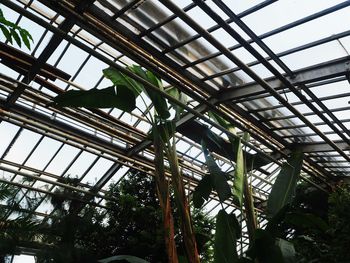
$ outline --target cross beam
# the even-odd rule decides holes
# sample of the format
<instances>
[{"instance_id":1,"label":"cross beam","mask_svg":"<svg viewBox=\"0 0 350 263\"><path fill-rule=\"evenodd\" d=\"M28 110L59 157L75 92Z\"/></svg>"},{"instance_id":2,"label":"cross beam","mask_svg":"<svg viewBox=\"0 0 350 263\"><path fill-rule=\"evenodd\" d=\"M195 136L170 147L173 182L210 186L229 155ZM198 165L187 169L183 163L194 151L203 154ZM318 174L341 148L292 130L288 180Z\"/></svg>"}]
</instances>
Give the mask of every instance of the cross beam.
<instances>
[{"instance_id":1,"label":"cross beam","mask_svg":"<svg viewBox=\"0 0 350 263\"><path fill-rule=\"evenodd\" d=\"M342 58L327 62L315 65L295 71L293 77L286 77L291 84L296 85L307 84L329 79L341 76L347 75L350 71L350 57L348 56ZM239 86L230 88L219 92L217 96L218 101L222 103L223 102L256 95L266 94L267 92L263 87L255 82ZM274 77L266 79L266 81L269 85L276 90L280 90L284 88L283 83L278 79Z\"/></svg>"},{"instance_id":2,"label":"cross beam","mask_svg":"<svg viewBox=\"0 0 350 263\"><path fill-rule=\"evenodd\" d=\"M303 152L327 152L334 151L334 150L329 144L322 142L316 142L314 143L302 143L297 145L296 148L302 151ZM350 152L350 146L346 143L342 141L336 141L335 143L342 151L346 151L349 150Z\"/></svg>"}]
</instances>

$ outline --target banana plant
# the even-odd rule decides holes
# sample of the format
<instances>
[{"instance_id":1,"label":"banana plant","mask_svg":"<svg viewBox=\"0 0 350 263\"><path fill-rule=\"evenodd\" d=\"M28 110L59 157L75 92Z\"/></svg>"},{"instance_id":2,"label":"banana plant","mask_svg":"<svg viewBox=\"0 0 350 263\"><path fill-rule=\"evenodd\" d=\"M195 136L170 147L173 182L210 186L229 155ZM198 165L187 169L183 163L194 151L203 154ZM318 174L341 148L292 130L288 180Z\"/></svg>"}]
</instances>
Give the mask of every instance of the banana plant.
<instances>
[{"instance_id":1,"label":"banana plant","mask_svg":"<svg viewBox=\"0 0 350 263\"><path fill-rule=\"evenodd\" d=\"M240 227L234 214L227 214L224 209L220 210L217 216L215 241L214 244L214 263L231 262L257 262L261 263L274 262L286 263L293 262L295 251L293 245L289 242L276 236L271 226L278 222L280 215L286 208L292 199L302 166L303 157L302 153L294 152L289 156L283 165L270 194L268 201L268 208L267 210L270 220L269 226L265 229L259 229L255 212L251 187L248 182L246 173L270 162L270 161L260 154L251 154L244 150L242 145L242 141L248 141L250 137L245 134L241 137L237 136L234 126L231 123L214 113L209 112L209 116L216 122L227 130L228 142L212 132L206 127L200 124L195 124L191 123L190 125L197 125L201 138L203 151L209 172L199 183L193 194L193 202L196 207L201 207L206 199L208 200L210 193L215 189L221 203L230 198L234 201L237 206L242 209L244 203L244 214L246 218L247 227L250 244L247 258L237 256L236 245L237 239L240 235ZM233 173L225 173L219 168L208 149L210 144L210 149L228 158L236 168ZM233 186L231 191L227 182L231 178L233 181ZM182 131L186 133L187 127L181 127ZM192 135L193 140L197 138L198 135Z\"/></svg>"},{"instance_id":2,"label":"banana plant","mask_svg":"<svg viewBox=\"0 0 350 263\"><path fill-rule=\"evenodd\" d=\"M150 99L154 107L154 114L146 113L142 112L152 125L152 129L149 136L153 142L155 156L154 160L155 166L155 178L160 205L163 213L163 217L165 241L169 262L176 263L179 261L174 240L174 225L170 201L169 184L165 176L164 157L168 159L171 178L176 203L181 215L181 230L184 237L184 241L188 263L200 263L194 231L192 224L189 206L181 173L178 163L174 134L175 134L175 122L179 117L182 111L180 107L167 101L160 93L137 81L123 73L113 68L108 68L103 71L104 76L112 82L112 86L102 89L93 89L85 91L81 90L71 90L57 96L53 100L54 105L62 107L110 108L114 107L124 111L129 112L139 108L136 104L136 98L140 97L148 108L143 97L145 95ZM165 91L161 80L149 70L146 70L139 66L135 65L126 68L162 91ZM174 86L166 90L166 92L180 101L185 102L186 97L178 90ZM175 113L174 119L170 119L171 115L168 103L173 106Z\"/></svg>"}]
</instances>

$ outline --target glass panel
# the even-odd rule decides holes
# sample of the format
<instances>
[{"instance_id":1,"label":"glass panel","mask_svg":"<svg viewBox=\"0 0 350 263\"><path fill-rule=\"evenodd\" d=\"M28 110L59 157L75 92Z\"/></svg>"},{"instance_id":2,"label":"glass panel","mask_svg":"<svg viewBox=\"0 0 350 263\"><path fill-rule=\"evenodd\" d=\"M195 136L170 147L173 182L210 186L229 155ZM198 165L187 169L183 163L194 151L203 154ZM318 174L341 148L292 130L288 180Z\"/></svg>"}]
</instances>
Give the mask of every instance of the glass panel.
<instances>
[{"instance_id":1,"label":"glass panel","mask_svg":"<svg viewBox=\"0 0 350 263\"><path fill-rule=\"evenodd\" d=\"M38 169L43 169L47 164L61 145L61 143L57 141L47 137L45 137L31 156L26 163L27 166L32 167Z\"/></svg>"},{"instance_id":2,"label":"glass panel","mask_svg":"<svg viewBox=\"0 0 350 263\"><path fill-rule=\"evenodd\" d=\"M28 130L23 130L8 153L5 159L11 161L18 163L22 163L26 158L31 151L35 144L36 144L40 137L40 135L35 133Z\"/></svg>"},{"instance_id":3,"label":"glass panel","mask_svg":"<svg viewBox=\"0 0 350 263\"><path fill-rule=\"evenodd\" d=\"M289 0L284 0L282 1L278 1L242 19L257 35L259 35L295 21L307 16L311 15L320 11L342 2L341 0L318 1L318 0L301 1ZM313 30L311 35L318 33L315 31L321 32L325 29L323 27L322 30ZM341 20L336 19L332 19L333 22L338 24ZM305 34L298 39L303 39L309 37ZM238 1L241 2L252 2L250 1ZM233 2L236 4L237 1Z\"/></svg>"},{"instance_id":4,"label":"glass panel","mask_svg":"<svg viewBox=\"0 0 350 263\"><path fill-rule=\"evenodd\" d=\"M69 145L64 145L64 146L60 151L55 157L48 167L46 171L57 175L61 175L63 171L65 171L66 168L69 164L74 158L79 151L78 149Z\"/></svg>"}]
</instances>

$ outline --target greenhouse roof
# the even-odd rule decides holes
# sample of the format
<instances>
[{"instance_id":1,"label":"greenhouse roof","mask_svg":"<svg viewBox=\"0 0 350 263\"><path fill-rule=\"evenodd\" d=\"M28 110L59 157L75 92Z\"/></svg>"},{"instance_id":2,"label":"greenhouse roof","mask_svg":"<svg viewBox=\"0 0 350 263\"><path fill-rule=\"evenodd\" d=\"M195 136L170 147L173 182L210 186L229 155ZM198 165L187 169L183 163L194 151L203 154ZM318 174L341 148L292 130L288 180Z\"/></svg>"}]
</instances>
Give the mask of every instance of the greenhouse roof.
<instances>
[{"instance_id":1,"label":"greenhouse roof","mask_svg":"<svg viewBox=\"0 0 350 263\"><path fill-rule=\"evenodd\" d=\"M102 0L53 0L1 0L1 7L7 18L30 31L34 39L32 50L9 45L6 41L0 44L0 156L1 182L22 187L23 197L37 192L43 198L32 210L40 219L51 215L53 208L44 201L56 187L68 187L60 178L70 175L80 179L80 190L88 197L85 201L104 209L106 189L111 182L119 182L132 168L152 174L154 170L152 145L147 136L151 126L138 110L129 113L114 109L57 108L50 104L54 96L70 89L104 88L111 84L102 76L102 70L110 66L123 70L126 65L138 64L158 74L167 86L175 86L188 96L185 112L177 122L177 150L189 195L207 170L199 141L195 139L196 125L203 124L226 139L225 129L208 118L208 110L213 111L230 121L238 128L238 135L248 131L252 139L245 146L247 152L264 154L272 162L249 174L256 200L265 201L285 157L295 149L305 153L303 178L315 185L325 185L331 180L350 175L350 123L349 114L350 26L346 22L350 14L350 1L316 1L268 0L262 1L188 0L130 0L126 1ZM220 209L217 195L212 192L212 197L206 205L208 214ZM215 155L223 171L234 169L225 156ZM144 107L140 100L140 111L152 111L151 103ZM231 201L226 201L228 212L236 209ZM130 71L125 73L137 79Z\"/></svg>"}]
</instances>

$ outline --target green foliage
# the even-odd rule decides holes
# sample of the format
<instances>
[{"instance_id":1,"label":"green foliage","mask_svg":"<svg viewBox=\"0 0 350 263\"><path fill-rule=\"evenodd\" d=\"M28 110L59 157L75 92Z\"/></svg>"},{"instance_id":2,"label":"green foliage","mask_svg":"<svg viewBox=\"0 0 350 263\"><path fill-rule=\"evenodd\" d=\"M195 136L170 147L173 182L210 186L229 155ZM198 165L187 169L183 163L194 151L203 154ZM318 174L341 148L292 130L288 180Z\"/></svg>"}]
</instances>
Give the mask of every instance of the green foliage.
<instances>
[{"instance_id":1,"label":"green foliage","mask_svg":"<svg viewBox=\"0 0 350 263\"><path fill-rule=\"evenodd\" d=\"M167 262L167 256L165 250L162 223L162 213L159 207L155 185L151 178L144 174L132 171L129 175L117 184L111 184L107 192L108 197L115 199L115 201L108 201L106 205L110 208L102 213L98 208L87 206L79 214L77 209L82 208L80 199L84 196L79 192L65 188L57 188L54 194L51 198L51 202L55 209L54 215L50 221L42 226L44 234L41 241L51 246L37 255L39 263L55 262L59 263L88 262L95 263L100 259L116 259L132 260L136 257L151 262ZM199 250L203 262L211 262L212 256L210 241L214 238L212 234L213 222L200 211L194 210L193 215L194 227ZM180 219L177 210L174 211L176 238L179 253L184 253L183 237L179 230L179 223ZM72 178L65 178L60 181L77 188L79 180ZM127 259L120 255L130 255Z\"/></svg>"},{"instance_id":2,"label":"green foliage","mask_svg":"<svg viewBox=\"0 0 350 263\"><path fill-rule=\"evenodd\" d=\"M108 212L107 231L112 234L106 247L114 247L113 255L133 255L147 260L156 262L166 259L166 255L163 253L164 245L162 230L162 216L156 196L156 188L154 183L144 174L135 173L130 175L127 179L122 180L119 185L115 184L110 186L109 192L108 196L116 198L115 202L110 201L106 205L112 209Z\"/></svg>"},{"instance_id":3,"label":"green foliage","mask_svg":"<svg viewBox=\"0 0 350 263\"><path fill-rule=\"evenodd\" d=\"M188 103L187 102L187 96L185 95L176 88L175 87L171 87L167 89L166 92L170 95L184 104ZM179 118L180 114L182 113L184 109L176 104L170 101L169 100L169 104L175 109L176 114L175 119Z\"/></svg>"},{"instance_id":4,"label":"green foliage","mask_svg":"<svg viewBox=\"0 0 350 263\"><path fill-rule=\"evenodd\" d=\"M146 86L143 86L143 88L146 93L151 100L157 113L158 117L164 120L168 119L170 116L170 114L166 100L159 92L153 90ZM164 88L160 79L154 75L155 74L148 70L144 70L139 66L134 65L129 69L133 72L142 78L155 86L159 88L159 90L164 91Z\"/></svg>"},{"instance_id":5,"label":"green foliage","mask_svg":"<svg viewBox=\"0 0 350 263\"><path fill-rule=\"evenodd\" d=\"M196 242L194 233L192 231L192 223L187 201L186 201L185 190L181 174L179 169L176 150L175 140L171 141L170 139L175 132L175 126L167 120L171 115L169 110L167 101L162 94L164 88L160 79L150 71L142 68L141 66L134 65L126 68L144 80L144 81L137 81L127 76L123 73L113 68L104 69L104 75L112 81L117 92L120 87L124 87L135 95L135 98L127 102L127 105L120 105L124 102L122 97L117 101L109 98L104 99L107 95L103 93L96 103L96 91L89 95L89 91L79 91L79 97L67 99L66 94L62 94L53 99L58 106L73 106L96 107L109 107L113 106L126 111L126 106L130 106L129 111L135 109L136 97L143 92L150 98L153 104L155 111L153 116L145 112L145 117L148 118L152 126L152 133L154 147L162 150L155 153L158 154L165 152L169 161L169 166L171 173L175 200L178 207L178 211L181 216L181 229L185 237L187 237L184 241L187 257L197 260L198 256L196 249ZM168 194L167 185L161 182L163 176L160 172L156 170L156 179L158 191L163 197L164 193ZM162 206L164 218L171 218L171 213L169 216L169 210L162 202ZM166 251L175 251L174 243L168 240L165 244L170 244ZM145 85L145 81L159 89L160 93L149 85ZM175 118L179 117L179 109L175 108L176 113ZM140 99L144 100L142 94ZM160 169L157 165L155 169ZM171 95L174 96L174 91ZM156 160L159 159L156 155ZM170 199L165 198L165 201Z\"/></svg>"},{"instance_id":6,"label":"green foliage","mask_svg":"<svg viewBox=\"0 0 350 263\"><path fill-rule=\"evenodd\" d=\"M49 247L40 251L37 255L37 262L42 263L54 262L61 263L80 262L95 263L98 258L94 250L88 249L86 245L90 242L95 243L99 239L94 236L102 235L103 226L97 221L101 220L98 212L95 208L87 206L84 208L82 214L78 212L84 207L81 201L84 197L82 193L69 188L65 188L57 187L50 197L50 202L54 208L50 220L42 223L43 233L41 240L44 244L49 244ZM75 178L66 177L59 179L59 181L73 187L79 187L79 179Z\"/></svg>"},{"instance_id":7,"label":"green foliage","mask_svg":"<svg viewBox=\"0 0 350 263\"><path fill-rule=\"evenodd\" d=\"M8 185L1 183L0 184L0 201L4 201L11 198L15 192L16 190L12 187Z\"/></svg>"},{"instance_id":8,"label":"green foliage","mask_svg":"<svg viewBox=\"0 0 350 263\"><path fill-rule=\"evenodd\" d=\"M237 240L240 236L240 226L234 214L227 214L224 210L220 210L217 216L216 223L215 239L214 248L214 263L233 263L238 262L238 257L236 247Z\"/></svg>"},{"instance_id":9,"label":"green foliage","mask_svg":"<svg viewBox=\"0 0 350 263\"><path fill-rule=\"evenodd\" d=\"M286 214L285 219L285 223L295 228L310 229L317 229L322 232L323 232L327 231L329 227L327 223L322 219L316 215L309 213L295 212L291 212Z\"/></svg>"},{"instance_id":10,"label":"green foliage","mask_svg":"<svg viewBox=\"0 0 350 263\"><path fill-rule=\"evenodd\" d=\"M151 140L155 140L155 138L159 139L159 137L162 141L163 142L167 142L174 136L175 132L175 121L173 120L167 120L163 121L160 121L156 124L152 126L152 129L150 133L148 134L148 138Z\"/></svg>"},{"instance_id":11,"label":"green foliage","mask_svg":"<svg viewBox=\"0 0 350 263\"><path fill-rule=\"evenodd\" d=\"M193 200L194 207L199 208L204 204L204 202L208 200L211 192L213 188L211 180L211 176L210 174L206 174L198 184L196 187L194 193L193 191L193 196L192 200Z\"/></svg>"},{"instance_id":12,"label":"green foliage","mask_svg":"<svg viewBox=\"0 0 350 263\"><path fill-rule=\"evenodd\" d=\"M215 190L218 194L220 201L222 202L228 199L231 195L231 190L229 185L227 181L228 179L228 175L222 171L216 163L214 159L207 149L206 144L203 140L202 143L202 147L208 168L209 174L204 177L199 183L194 192L193 196L194 206L199 209L203 204L205 199L207 201L212 190Z\"/></svg>"},{"instance_id":13,"label":"green foliage","mask_svg":"<svg viewBox=\"0 0 350 263\"><path fill-rule=\"evenodd\" d=\"M5 262L5 258L9 255L13 255L16 251L16 247L24 242L33 241L40 237L39 231L41 227L31 216L26 213L22 212L22 207L18 204L19 198L18 192L19 194L18 188L13 186L2 183L0 183L0 200L2 205L5 205L0 207L0 262ZM15 218L7 218L10 215Z\"/></svg>"},{"instance_id":14,"label":"green foliage","mask_svg":"<svg viewBox=\"0 0 350 263\"><path fill-rule=\"evenodd\" d=\"M141 94L143 90L143 86L139 83L133 79L129 77L123 73L110 67L111 68L104 69L103 72L104 77L105 77L110 80L116 87L120 86L124 86L134 93L135 97L136 97Z\"/></svg>"},{"instance_id":15,"label":"green foliage","mask_svg":"<svg viewBox=\"0 0 350 263\"><path fill-rule=\"evenodd\" d=\"M236 130L235 126L214 112L210 111L208 113L210 118L212 118L215 122L219 124L233 134L237 135L236 134ZM236 140L236 138L231 136L232 135L228 135L229 139L232 144L234 144Z\"/></svg>"},{"instance_id":16,"label":"green foliage","mask_svg":"<svg viewBox=\"0 0 350 263\"><path fill-rule=\"evenodd\" d=\"M302 166L303 158L303 154L299 152L293 152L287 160L282 166L281 170L277 177L270 194L268 199L267 208L268 215L271 217L278 213L279 210L286 205L291 202L292 198L295 193L295 190Z\"/></svg>"},{"instance_id":17,"label":"green foliage","mask_svg":"<svg viewBox=\"0 0 350 263\"><path fill-rule=\"evenodd\" d=\"M261 229L257 229L255 235L255 239L251 245L248 253L249 257L253 259L257 259L259 263L290 263L294 262L295 252L293 244L285 240L276 237L272 235L269 231Z\"/></svg>"},{"instance_id":18,"label":"green foliage","mask_svg":"<svg viewBox=\"0 0 350 263\"><path fill-rule=\"evenodd\" d=\"M237 144L238 140L228 142L213 132L205 125L197 121L190 121L178 127L178 131L188 138L199 144L204 140L210 152L214 152L218 154L235 162L237 158L237 154L235 150L237 148ZM253 154L246 152L244 153L245 157L246 167L247 172L249 171L265 165L272 162L270 159L260 153Z\"/></svg>"},{"instance_id":19,"label":"green foliage","mask_svg":"<svg viewBox=\"0 0 350 263\"><path fill-rule=\"evenodd\" d=\"M167 101L160 93L137 81L118 70L111 67L103 70L103 75L113 83L112 87L102 89L82 90L71 90L57 96L53 100L53 104L62 107L76 107L99 108L110 108L114 107L127 112L133 111L136 107L136 99L143 91L150 98L154 106L156 118L165 121L170 117L170 113ZM143 69L141 66L135 65L125 68L137 75L158 88L159 90L164 91L164 88L161 80L149 70ZM177 88L173 87L168 89L168 93L175 98L183 102L186 102L186 96L181 93ZM175 108L177 118L183 109L175 104L174 103L170 103Z\"/></svg>"},{"instance_id":20,"label":"green foliage","mask_svg":"<svg viewBox=\"0 0 350 263\"><path fill-rule=\"evenodd\" d=\"M291 222L286 223L286 227L288 227L296 229L295 233L292 238L296 248L297 254L297 262L300 263L308 262L333 263L344 263L349 262L350 257L350 253L349 249L350 245L350 227L349 223L350 213L350 185L344 184L328 196L328 202L323 200L325 198L319 199L319 204L315 207L312 199L310 203L302 197L303 205L302 207L295 205L292 210L301 211L305 209L314 214L325 215L321 218L327 223L327 228L319 227L316 221L315 227L305 226L304 224L300 227L290 224ZM310 192L304 192L299 192L299 196L303 193L310 196ZM317 195L323 197L325 193L318 193ZM322 206L324 211L320 212L320 206ZM315 189L311 192L318 192L320 191ZM311 212L313 208L315 211Z\"/></svg>"},{"instance_id":21,"label":"green foliage","mask_svg":"<svg viewBox=\"0 0 350 263\"><path fill-rule=\"evenodd\" d=\"M111 196L117 197L118 202L109 202L108 205L114 209L109 212L107 227L109 233L115 233L115 244L119 244L115 249L114 253L118 255L123 254L137 256L151 262L166 262L167 258L164 246L161 211L158 204L158 200L156 194L156 187L153 181L143 174L136 173L131 175L128 179L121 181L119 185L112 185L110 191ZM208 236L210 241L212 235L211 233L212 225L211 221L196 209L193 213L193 219L198 245L201 252L201 257L210 260L210 251L208 242L198 242ZM174 214L176 237L176 241L179 253L184 253L182 235L179 231L179 215L176 209Z\"/></svg>"},{"instance_id":22,"label":"green foliage","mask_svg":"<svg viewBox=\"0 0 350 263\"><path fill-rule=\"evenodd\" d=\"M30 50L30 42L33 42L33 39L30 33L26 30L9 21L5 18L5 17L0 7L0 29L5 37L7 41L13 44L13 39L20 48L23 42L28 49Z\"/></svg>"}]
</instances>

